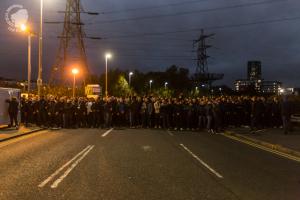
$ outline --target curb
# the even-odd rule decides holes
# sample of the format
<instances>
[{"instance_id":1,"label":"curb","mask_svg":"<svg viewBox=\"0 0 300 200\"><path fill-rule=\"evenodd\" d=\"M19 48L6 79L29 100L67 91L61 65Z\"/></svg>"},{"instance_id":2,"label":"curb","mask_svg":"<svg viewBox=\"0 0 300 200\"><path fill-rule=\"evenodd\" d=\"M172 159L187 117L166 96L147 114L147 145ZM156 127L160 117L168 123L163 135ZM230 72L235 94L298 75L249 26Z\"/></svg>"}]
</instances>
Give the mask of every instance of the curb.
<instances>
[{"instance_id":1,"label":"curb","mask_svg":"<svg viewBox=\"0 0 300 200\"><path fill-rule=\"evenodd\" d=\"M300 158L300 152L287 148L278 144L274 144L270 143L255 139L239 134L230 131L226 131L225 130L224 135L237 137L237 138L260 145L273 150L290 155L296 157Z\"/></svg>"},{"instance_id":2,"label":"curb","mask_svg":"<svg viewBox=\"0 0 300 200\"><path fill-rule=\"evenodd\" d=\"M8 125L1 125L0 127L0 131L1 130L8 128Z\"/></svg>"},{"instance_id":3,"label":"curb","mask_svg":"<svg viewBox=\"0 0 300 200\"><path fill-rule=\"evenodd\" d=\"M0 139L0 143L3 142L13 139L24 136L34 133L44 130L46 129L44 128L41 128L37 129L30 131L17 135L3 139Z\"/></svg>"}]
</instances>

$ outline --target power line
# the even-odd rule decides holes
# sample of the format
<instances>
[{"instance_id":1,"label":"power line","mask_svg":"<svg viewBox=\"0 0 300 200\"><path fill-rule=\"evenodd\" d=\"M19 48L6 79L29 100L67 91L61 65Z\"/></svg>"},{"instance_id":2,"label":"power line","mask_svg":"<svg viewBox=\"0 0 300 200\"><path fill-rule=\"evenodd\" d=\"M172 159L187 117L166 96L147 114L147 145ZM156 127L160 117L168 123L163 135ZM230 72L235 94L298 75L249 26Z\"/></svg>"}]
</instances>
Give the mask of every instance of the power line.
<instances>
[{"instance_id":1,"label":"power line","mask_svg":"<svg viewBox=\"0 0 300 200\"><path fill-rule=\"evenodd\" d=\"M191 61L195 60L197 59L189 58L180 58L176 57L172 58L168 57L163 58L159 58L151 57L143 58L137 55L135 56L128 56L131 57L138 57L139 59L138 58L139 62L141 60L160 61L176 61L174 60L179 61L189 61L193 62ZM127 57L129 57L125 55L123 56L123 55L119 55L119 57Z\"/></svg>"},{"instance_id":2,"label":"power line","mask_svg":"<svg viewBox=\"0 0 300 200\"><path fill-rule=\"evenodd\" d=\"M165 7L181 6L184 5L200 3L205 2L210 0L192 0L193 1L176 2L178 3L163 4L155 6L149 6L136 8L122 9L118 10L104 11L100 12L100 14L112 14L128 12L133 11L141 11L146 10L159 9Z\"/></svg>"},{"instance_id":3,"label":"power line","mask_svg":"<svg viewBox=\"0 0 300 200\"><path fill-rule=\"evenodd\" d=\"M290 0L266 0L268 1L256 2L248 3L244 4L240 4L231 6L226 6L217 8L203 9L190 11L180 12L170 14L166 14L147 16L139 17L127 18L111 20L103 21L97 21L93 23L86 23L89 25L97 24L114 23L130 21L136 21L141 20L154 19L167 17L171 17L184 15L197 14L211 12L226 10L231 9L248 7L257 6L259 5L272 4L280 2L288 1Z\"/></svg>"},{"instance_id":4,"label":"power line","mask_svg":"<svg viewBox=\"0 0 300 200\"><path fill-rule=\"evenodd\" d=\"M152 52L154 51L152 50L157 50L157 48L153 47L148 49L136 48L124 48L120 47L114 48L106 48L102 47L102 48L100 51L102 50L103 52L110 49L114 51L115 52L125 52L129 53L130 52L135 53L139 52L147 54L147 53ZM181 48L174 49L176 48L159 48L159 51L162 53L180 53L181 55L192 56L193 56L193 51L192 51L187 48L185 49ZM100 47L94 46L87 46L87 49L93 49L98 48ZM176 57L178 56L173 56Z\"/></svg>"},{"instance_id":5,"label":"power line","mask_svg":"<svg viewBox=\"0 0 300 200\"><path fill-rule=\"evenodd\" d=\"M126 54L121 54L117 56L128 57L145 57L160 58L185 58L194 59L194 57L185 56L179 55L163 55L153 56L149 55L151 56L147 55L138 55L132 54L124 55Z\"/></svg>"},{"instance_id":6,"label":"power line","mask_svg":"<svg viewBox=\"0 0 300 200\"><path fill-rule=\"evenodd\" d=\"M300 17L283 17L285 18L267 20L263 20L254 22L245 23L228 25L216 26L209 26L200 28L190 29L175 31L157 32L149 33L145 33L130 35L121 35L109 37L104 37L103 39L109 40L113 39L128 38L142 37L151 36L156 36L163 35L180 33L193 32L198 32L202 30L202 29L213 30L223 29L232 28L237 28L241 27L257 25L266 24L277 23L287 21L292 21L299 20L300 18Z\"/></svg>"}]
</instances>

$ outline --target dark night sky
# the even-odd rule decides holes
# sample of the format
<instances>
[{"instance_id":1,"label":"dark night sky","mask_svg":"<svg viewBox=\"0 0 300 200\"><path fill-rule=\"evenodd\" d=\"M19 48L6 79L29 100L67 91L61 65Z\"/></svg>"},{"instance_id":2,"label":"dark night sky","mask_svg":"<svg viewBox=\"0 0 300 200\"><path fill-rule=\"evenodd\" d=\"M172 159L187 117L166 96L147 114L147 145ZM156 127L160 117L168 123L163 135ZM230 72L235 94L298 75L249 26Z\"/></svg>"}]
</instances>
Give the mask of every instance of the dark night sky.
<instances>
[{"instance_id":1,"label":"dark night sky","mask_svg":"<svg viewBox=\"0 0 300 200\"><path fill-rule=\"evenodd\" d=\"M173 64L189 68L191 72L195 71L196 62L192 60L196 57L192 51L192 41L199 36L199 29L207 27L224 26L228 28L214 28L206 29L207 33L216 33L215 38L209 42L216 47L209 50L209 54L214 58L209 61L209 72L225 73L225 79L218 83L224 83L232 86L234 79L246 78L246 65L248 60L261 60L263 65L263 77L267 80L280 80L287 86L300 86L299 76L300 72L300 20L289 20L273 23L264 23L255 25L230 28L227 25L232 25L289 18L300 17L299 11L300 5L300 0L227 0L159 0L82 0L83 8L88 11L109 12L98 16L84 16L83 20L91 24L85 26L87 35L108 38L101 41L92 41L86 40L87 53L91 72L100 73L104 71L104 52L110 51L115 55L110 66L125 69L137 69L142 71L163 70ZM29 12L35 30L38 30L39 0L1 0L0 5L1 11L0 36L0 56L1 70L0 76L12 78L26 79L27 67L27 37L21 34L8 32L4 16L6 9L13 4L22 4ZM62 32L62 25L53 25L45 24L44 61L44 78L47 78L51 66L54 62L58 44L57 36ZM63 15L55 12L65 8L65 0L45 0L45 20L52 21L63 20ZM34 78L36 77L37 61L37 39L35 37L33 57ZM120 19L138 18L148 16L167 15L176 13L177 16L161 17L139 20L129 20L113 21ZM176 33L169 33L156 36L150 35L154 33L174 32L182 30L186 32ZM224 8L215 11L203 12L200 11L214 8ZM187 2L181 5L165 6L157 7L161 5L182 3ZM121 36L136 34L140 36L125 38ZM244 4L248 6L232 8L227 7ZM264 4L250 6L255 2L267 2ZM153 9L145 9L129 10L135 8L149 8ZM178 15L184 12L190 12L190 14ZM110 12L108 11L123 11L127 12ZM192 29L198 29L195 31L186 31Z\"/></svg>"}]
</instances>

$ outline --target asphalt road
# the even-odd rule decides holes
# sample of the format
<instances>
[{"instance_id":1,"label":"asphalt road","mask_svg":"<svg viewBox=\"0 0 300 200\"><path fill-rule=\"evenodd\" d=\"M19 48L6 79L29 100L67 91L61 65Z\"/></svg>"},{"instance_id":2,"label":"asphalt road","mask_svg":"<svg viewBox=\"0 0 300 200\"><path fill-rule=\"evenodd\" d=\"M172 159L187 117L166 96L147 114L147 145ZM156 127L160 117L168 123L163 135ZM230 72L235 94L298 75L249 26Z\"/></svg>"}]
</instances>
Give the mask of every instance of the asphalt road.
<instances>
[{"instance_id":1,"label":"asphalt road","mask_svg":"<svg viewBox=\"0 0 300 200\"><path fill-rule=\"evenodd\" d=\"M202 200L229 200L233 199L258 200L300 200L300 163L255 148L229 139L221 135L211 135L207 133L185 132L172 132L157 130L137 130L133 129L113 130L78 129L72 130L44 131L6 142L0 143L0 200L29 199L75 199L99 199L108 200L141 199Z\"/></svg>"}]
</instances>

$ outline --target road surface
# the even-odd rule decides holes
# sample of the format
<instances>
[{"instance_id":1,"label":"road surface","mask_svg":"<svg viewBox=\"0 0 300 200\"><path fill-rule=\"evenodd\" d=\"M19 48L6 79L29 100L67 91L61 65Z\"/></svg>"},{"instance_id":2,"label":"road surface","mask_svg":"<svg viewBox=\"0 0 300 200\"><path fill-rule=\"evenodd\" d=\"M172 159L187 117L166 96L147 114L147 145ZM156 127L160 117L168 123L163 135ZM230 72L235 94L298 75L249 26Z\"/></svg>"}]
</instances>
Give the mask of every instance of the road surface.
<instances>
[{"instance_id":1,"label":"road surface","mask_svg":"<svg viewBox=\"0 0 300 200\"><path fill-rule=\"evenodd\" d=\"M300 163L288 159L227 138L221 135L213 135L203 132L173 132L161 130L117 129L112 130L90 129L73 129L52 131L48 130L36 133L20 138L0 143L0 200L31 199L87 199L122 200L127 199L140 200L144 199L155 200L161 199L182 200L233 200L237 199L252 200L300 200Z\"/></svg>"}]
</instances>

